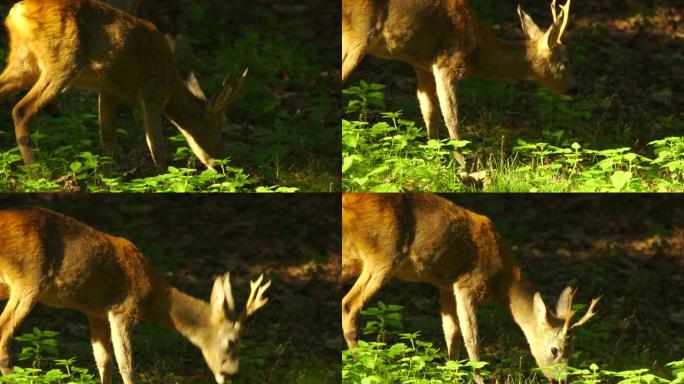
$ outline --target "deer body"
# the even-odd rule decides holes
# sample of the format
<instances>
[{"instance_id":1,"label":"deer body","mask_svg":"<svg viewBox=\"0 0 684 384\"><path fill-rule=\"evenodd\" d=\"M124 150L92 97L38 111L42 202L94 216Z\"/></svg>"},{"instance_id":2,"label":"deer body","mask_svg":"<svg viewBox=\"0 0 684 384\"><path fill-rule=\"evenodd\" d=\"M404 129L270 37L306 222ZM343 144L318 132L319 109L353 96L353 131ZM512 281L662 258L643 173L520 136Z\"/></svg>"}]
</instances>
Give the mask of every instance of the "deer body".
<instances>
[{"instance_id":1,"label":"deer body","mask_svg":"<svg viewBox=\"0 0 684 384\"><path fill-rule=\"evenodd\" d=\"M0 100L21 89L31 89L12 110L17 140L25 165L36 161L31 150L29 124L34 115L61 92L73 87L96 91L99 95L99 117L104 155L111 158L114 153L116 138L115 119L120 103L125 101L137 104L141 109L147 142L158 171L166 171L166 164L162 133L162 115L166 115L185 136L192 150L205 165L211 167L213 160L222 156L221 128L226 124L225 109L233 102L244 80L245 73L235 89L228 83L214 100L208 102L195 78L185 85L176 70L173 55L164 37L152 24L132 16L118 9L95 0L24 0L14 5L6 19L6 24L10 38L10 53L6 68L0 76Z\"/></svg>"},{"instance_id":2,"label":"deer body","mask_svg":"<svg viewBox=\"0 0 684 384\"><path fill-rule=\"evenodd\" d=\"M0 210L0 300L8 299L0 319L0 370L4 375L11 372L9 343L16 329L35 305L40 302L49 306L74 309L85 314L89 319L93 350L102 383L109 384L115 355L124 384L133 384L131 337L132 326L142 321L148 321L178 331L200 349L217 382L221 384L238 370L238 342L244 319L267 302L263 295L270 282L261 286L262 278L252 283L252 291L244 311L240 314L236 313L228 274L215 280L210 303L192 297L172 287L149 263L138 249L126 239L107 235L64 215L38 208Z\"/></svg>"},{"instance_id":3,"label":"deer body","mask_svg":"<svg viewBox=\"0 0 684 384\"><path fill-rule=\"evenodd\" d=\"M407 63L413 67L417 81L417 96L429 137L436 140L439 136L439 113L440 109L452 140L458 138L457 95L457 81L471 75L497 79L535 80L560 93L574 93L576 81L566 69L567 56L564 49L560 44L560 38L566 25L569 11L569 1L563 8L562 17L556 17L555 0L553 5L555 22L546 32L541 31L527 14L518 6L518 10L527 39L523 41L504 41L492 34L477 17L465 0L342 0L342 81L346 80L366 54Z\"/></svg>"},{"instance_id":4,"label":"deer body","mask_svg":"<svg viewBox=\"0 0 684 384\"><path fill-rule=\"evenodd\" d=\"M488 218L471 212L437 196L425 194L343 194L342 208L343 242L342 265L342 280L359 277L342 301L342 319L344 336L349 348L357 346L356 320L362 308L391 277L407 281L428 283L437 287L440 292L442 322L449 359L457 359L459 337L462 335L470 359L477 362L480 357L476 310L478 305L489 302L498 302L508 308L529 342L532 353L540 367L567 363L572 350L572 331L593 316L594 301L583 319L571 326L573 291L568 286L561 295L554 313L546 307L539 293L534 291L524 278L509 249ZM555 377L553 372L545 370L544 375Z\"/></svg>"}]
</instances>

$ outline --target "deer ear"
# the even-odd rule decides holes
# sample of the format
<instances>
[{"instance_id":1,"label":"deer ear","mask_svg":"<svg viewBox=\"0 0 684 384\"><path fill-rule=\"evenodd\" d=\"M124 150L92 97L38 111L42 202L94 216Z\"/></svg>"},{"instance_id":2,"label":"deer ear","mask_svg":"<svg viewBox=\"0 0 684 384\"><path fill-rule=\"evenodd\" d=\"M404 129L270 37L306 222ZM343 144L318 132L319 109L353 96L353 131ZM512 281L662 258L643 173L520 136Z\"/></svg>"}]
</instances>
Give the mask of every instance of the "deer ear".
<instances>
[{"instance_id":1,"label":"deer ear","mask_svg":"<svg viewBox=\"0 0 684 384\"><path fill-rule=\"evenodd\" d=\"M533 308L536 320L538 325L548 325L548 309L543 300L540 293L536 292L533 299Z\"/></svg>"},{"instance_id":2,"label":"deer ear","mask_svg":"<svg viewBox=\"0 0 684 384\"><path fill-rule=\"evenodd\" d=\"M524 11L520 5L518 5L517 10L520 18L523 31L527 39L532 40L536 40L544 35L543 31L539 28L529 15Z\"/></svg>"},{"instance_id":3,"label":"deer ear","mask_svg":"<svg viewBox=\"0 0 684 384\"><path fill-rule=\"evenodd\" d=\"M212 313L213 318L220 318L225 316L225 307L226 299L224 287L223 282L223 277L219 277L215 279L212 291L210 302Z\"/></svg>"},{"instance_id":4,"label":"deer ear","mask_svg":"<svg viewBox=\"0 0 684 384\"><path fill-rule=\"evenodd\" d=\"M235 315L235 305L232 291L232 287L230 281L230 274L228 271L223 277L223 284L225 299L227 306L227 314L229 318L233 318Z\"/></svg>"},{"instance_id":5,"label":"deer ear","mask_svg":"<svg viewBox=\"0 0 684 384\"><path fill-rule=\"evenodd\" d=\"M565 320L570 314L571 307L572 303L573 289L568 286L562 291L556 304L556 316L560 319Z\"/></svg>"}]
</instances>

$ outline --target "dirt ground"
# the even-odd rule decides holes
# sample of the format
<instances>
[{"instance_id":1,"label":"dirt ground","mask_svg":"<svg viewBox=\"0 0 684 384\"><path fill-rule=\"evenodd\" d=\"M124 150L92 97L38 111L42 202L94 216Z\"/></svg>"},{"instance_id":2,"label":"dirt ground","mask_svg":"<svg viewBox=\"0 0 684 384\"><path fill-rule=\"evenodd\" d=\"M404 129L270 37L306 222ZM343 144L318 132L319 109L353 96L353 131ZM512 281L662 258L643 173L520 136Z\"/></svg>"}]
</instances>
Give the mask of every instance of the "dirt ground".
<instances>
[{"instance_id":1,"label":"dirt ground","mask_svg":"<svg viewBox=\"0 0 684 384\"><path fill-rule=\"evenodd\" d=\"M249 281L263 272L274 282L268 292L269 303L249 320L243 337L242 366L245 375L259 371L258 379L279 382L295 374L287 371L316 369L320 380L339 376L339 287L338 283L340 256L339 198L336 194L284 195L65 195L0 195L0 208L22 205L40 205L74 217L102 231L127 238L136 244L175 286L197 297L208 300L214 277L230 270L237 305L243 305L249 292ZM166 382L160 378L171 373L181 382L210 382L210 374L199 351L180 337L152 326L140 326L134 338L136 370L145 383ZM59 341L65 357L77 356L79 364L93 368L86 317L72 311L50 309L41 305L34 310L18 334L29 331L33 325L60 332Z\"/></svg>"}]
</instances>

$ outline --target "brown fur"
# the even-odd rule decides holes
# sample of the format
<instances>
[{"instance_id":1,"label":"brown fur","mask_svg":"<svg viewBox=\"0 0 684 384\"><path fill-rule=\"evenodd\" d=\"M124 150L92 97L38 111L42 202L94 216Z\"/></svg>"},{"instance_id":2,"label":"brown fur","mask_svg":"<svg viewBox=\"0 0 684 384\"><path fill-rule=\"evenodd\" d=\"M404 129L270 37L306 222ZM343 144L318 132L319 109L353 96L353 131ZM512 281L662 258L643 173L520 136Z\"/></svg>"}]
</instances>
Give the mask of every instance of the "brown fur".
<instances>
[{"instance_id":1,"label":"brown fur","mask_svg":"<svg viewBox=\"0 0 684 384\"><path fill-rule=\"evenodd\" d=\"M438 196L429 194L345 194L342 199L342 279L358 278L342 301L342 321L344 336L349 347L357 346L356 320L362 308L391 277L406 281L429 283L440 290L442 322L450 359L457 359L459 333L462 333L469 357L473 361L479 360L479 346L476 316L476 306L491 301L507 306L525 334L534 356L541 367L556 364L567 364L572 348L571 330L565 326L571 316L572 289L566 288L558 301L555 314L546 308L539 293L534 291L523 277L507 245L488 218L462 208ZM555 372L543 371L548 377L558 378ZM592 313L594 302L588 313Z\"/></svg>"},{"instance_id":2,"label":"brown fur","mask_svg":"<svg viewBox=\"0 0 684 384\"><path fill-rule=\"evenodd\" d=\"M476 16L465 0L342 0L342 81L346 80L366 54L410 64L416 72L419 102L429 137L433 139L438 139L439 106L451 138L458 139L457 97L456 88L458 80L471 75L500 79L536 80L555 91L564 93L575 86L575 80L565 67L566 55L563 47L554 40L561 25L560 21L550 27L545 38L531 20L523 21L528 37L526 41L514 42L503 41L494 36ZM528 16L519 8L521 20ZM554 41L550 46L545 46L547 38Z\"/></svg>"},{"instance_id":3,"label":"brown fur","mask_svg":"<svg viewBox=\"0 0 684 384\"><path fill-rule=\"evenodd\" d=\"M196 81L186 86L175 69L173 56L165 39L152 24L97 0L24 0L14 5L5 22L10 38L10 53L7 66L0 77L0 100L21 89L31 89L13 109L16 137L25 165L35 161L30 145L29 124L34 115L61 92L71 87L97 91L99 95L99 113L104 155L111 158L114 153L116 137L115 120L119 104L123 101L137 103L141 107L148 146L159 172L167 170L161 122L162 114L166 115L186 137L192 150L204 164L210 168L214 158L222 158L221 128L225 125L225 110L234 100L244 79L240 80L236 90L228 83L213 102L207 102Z\"/></svg>"},{"instance_id":4,"label":"brown fur","mask_svg":"<svg viewBox=\"0 0 684 384\"><path fill-rule=\"evenodd\" d=\"M0 360L9 362L0 368L3 375L11 372L9 343L18 326L37 303L80 311L88 317L91 327L91 340L102 384L111 384L112 352L116 357L124 384L133 384L132 354L130 340L132 327L141 321L149 321L176 330L201 349L208 365L219 383L238 370L237 344L244 319L267 302L263 295L270 282L261 286L261 278L252 284L252 291L242 314L236 314L228 275L216 279L210 303L191 297L172 287L149 263L138 249L128 240L103 233L64 215L40 208L18 208L0 212L0 300L8 300L0 318Z\"/></svg>"}]
</instances>

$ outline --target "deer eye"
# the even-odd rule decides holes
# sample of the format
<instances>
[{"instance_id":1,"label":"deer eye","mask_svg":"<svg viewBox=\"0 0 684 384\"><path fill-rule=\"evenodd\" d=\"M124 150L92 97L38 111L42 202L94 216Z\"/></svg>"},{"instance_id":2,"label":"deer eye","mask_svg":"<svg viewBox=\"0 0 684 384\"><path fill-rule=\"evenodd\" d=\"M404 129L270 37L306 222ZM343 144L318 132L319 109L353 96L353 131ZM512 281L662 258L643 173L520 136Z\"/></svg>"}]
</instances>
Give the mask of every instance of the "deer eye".
<instances>
[{"instance_id":1,"label":"deer eye","mask_svg":"<svg viewBox=\"0 0 684 384\"><path fill-rule=\"evenodd\" d=\"M551 354L552 354L554 359L557 358L559 351L556 347L552 347L551 350Z\"/></svg>"}]
</instances>

